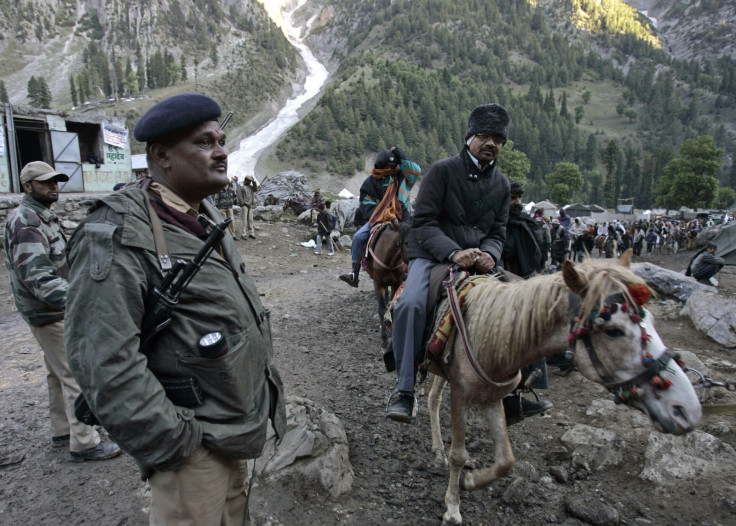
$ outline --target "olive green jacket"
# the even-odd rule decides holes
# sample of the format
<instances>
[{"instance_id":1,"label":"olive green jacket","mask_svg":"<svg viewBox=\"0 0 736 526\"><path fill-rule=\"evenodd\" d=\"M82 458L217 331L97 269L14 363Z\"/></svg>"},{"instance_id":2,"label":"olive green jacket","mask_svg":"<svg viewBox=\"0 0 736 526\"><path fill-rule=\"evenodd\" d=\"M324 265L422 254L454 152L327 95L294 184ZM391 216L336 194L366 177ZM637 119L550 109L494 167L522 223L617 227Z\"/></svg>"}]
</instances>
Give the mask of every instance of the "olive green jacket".
<instances>
[{"instance_id":1,"label":"olive green jacket","mask_svg":"<svg viewBox=\"0 0 736 526\"><path fill-rule=\"evenodd\" d=\"M279 439L284 434L286 421L282 384L274 363L268 315L233 243L226 235L222 242L224 257L215 250L182 294L170 325L160 334L146 354L140 351L140 329L148 294L162 279L146 204L147 194L139 188L129 188L98 200L69 241L70 283L67 302L65 339L69 364L91 408L111 437L138 462L145 478L154 470L173 470L183 465L201 442L217 454L240 459L259 457L265 442L269 417ZM203 389L204 404L189 409L176 406L168 399L157 377L195 377ZM203 245L203 240L165 222L163 228L171 259L191 259ZM220 358L200 357L198 343L202 336L217 331L223 333L229 350ZM208 202L202 202L201 210L217 222L222 218Z\"/></svg>"}]
</instances>

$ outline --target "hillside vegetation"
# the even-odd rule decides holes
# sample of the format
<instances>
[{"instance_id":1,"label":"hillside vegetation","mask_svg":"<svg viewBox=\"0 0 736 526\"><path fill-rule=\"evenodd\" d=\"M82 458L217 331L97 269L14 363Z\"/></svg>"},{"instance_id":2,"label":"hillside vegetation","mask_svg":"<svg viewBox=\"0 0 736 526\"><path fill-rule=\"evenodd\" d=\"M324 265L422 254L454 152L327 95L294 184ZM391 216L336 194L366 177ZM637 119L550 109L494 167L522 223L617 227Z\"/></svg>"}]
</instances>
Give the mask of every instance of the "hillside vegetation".
<instances>
[{"instance_id":1,"label":"hillside vegetation","mask_svg":"<svg viewBox=\"0 0 736 526\"><path fill-rule=\"evenodd\" d=\"M526 176L529 198L538 199L549 196L545 180L559 162L574 162L583 172L584 184L569 197L612 207L623 197L636 197L638 207L652 206L665 166L678 155L679 147L686 139L712 135L721 152L736 153L733 100L736 95L736 59L727 55L688 61L675 59L665 50L653 24L632 7L619 0L509 1L502 4L477 0L342 0L328 3L333 16L312 37L320 42L342 42L331 58L341 62L334 81L314 111L289 133L276 152L280 160L310 171L327 170L346 177L363 168L366 155L392 145L404 146L425 169L436 159L456 153L462 143L469 112L477 104L496 101L506 106L513 116L510 131L515 150L528 156L531 168ZM725 154L717 175L722 185L736 187L736 172Z\"/></svg>"},{"instance_id":2,"label":"hillside vegetation","mask_svg":"<svg viewBox=\"0 0 736 526\"><path fill-rule=\"evenodd\" d=\"M151 0L94 2L90 0L0 0L0 52L3 58L0 75L11 103L39 102L39 98L29 97L28 81L33 77L42 78L48 85L51 97L47 107L55 109L96 107L99 101L140 98L140 102L127 100L123 111L130 127L153 102L147 99L183 91L196 91L213 95L226 110L236 111L230 125L236 126L251 117L263 103L272 100L293 81L297 62L296 52L256 0ZM140 150L140 145L134 144L134 150Z\"/></svg>"}]
</instances>

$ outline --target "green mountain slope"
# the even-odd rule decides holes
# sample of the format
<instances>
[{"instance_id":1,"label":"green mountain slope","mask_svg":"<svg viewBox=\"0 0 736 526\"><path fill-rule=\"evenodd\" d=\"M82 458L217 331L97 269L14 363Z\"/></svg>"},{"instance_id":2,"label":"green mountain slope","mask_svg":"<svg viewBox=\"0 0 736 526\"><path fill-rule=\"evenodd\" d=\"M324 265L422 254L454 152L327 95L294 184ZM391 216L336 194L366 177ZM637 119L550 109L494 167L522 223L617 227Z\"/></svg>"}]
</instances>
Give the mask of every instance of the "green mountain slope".
<instances>
[{"instance_id":1,"label":"green mountain slope","mask_svg":"<svg viewBox=\"0 0 736 526\"><path fill-rule=\"evenodd\" d=\"M665 49L653 23L634 8L619 0L509 1L502 3L474 0L337 0L324 2L322 24L311 38L321 49L330 48L332 61L340 62L333 82L315 110L286 136L277 150L277 158L286 165L347 176L364 167L366 155L393 144L405 147L424 168L440 157L458 152L470 110L479 103L497 101L507 106L512 115L510 138L532 163L527 177L530 199L540 199L548 195L544 180L558 162L574 162L583 169L585 187L574 197L611 206L621 197L637 196L637 206L652 206L657 180L684 140L707 134L732 156L736 152L734 98L736 94L736 61L728 54L701 60L677 60ZM720 175L722 184L736 185L727 156Z\"/></svg>"}]
</instances>

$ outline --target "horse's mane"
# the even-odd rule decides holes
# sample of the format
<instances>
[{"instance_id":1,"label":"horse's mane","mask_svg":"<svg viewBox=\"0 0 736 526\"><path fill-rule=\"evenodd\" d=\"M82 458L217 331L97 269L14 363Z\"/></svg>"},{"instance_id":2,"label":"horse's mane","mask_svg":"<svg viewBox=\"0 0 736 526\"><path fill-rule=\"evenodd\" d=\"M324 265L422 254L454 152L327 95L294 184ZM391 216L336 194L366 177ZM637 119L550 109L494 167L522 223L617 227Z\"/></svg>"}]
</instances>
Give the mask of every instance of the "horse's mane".
<instances>
[{"instance_id":1,"label":"horse's mane","mask_svg":"<svg viewBox=\"0 0 736 526\"><path fill-rule=\"evenodd\" d=\"M510 364L514 357L527 350L541 345L549 336L554 327L561 322L568 323L569 290L560 272L552 275L538 276L527 280L504 283L493 278L474 287L467 297L468 329L472 340L476 342L493 341L493 357L478 356L482 363L491 358L499 367ZM623 294L628 303L634 303L627 288L628 284L645 284L644 280L635 275L629 268L610 261L605 262L588 259L583 263L575 266L575 270L583 276L587 284L581 304L581 318L586 319L593 310L600 310L608 296L617 293Z\"/></svg>"}]
</instances>

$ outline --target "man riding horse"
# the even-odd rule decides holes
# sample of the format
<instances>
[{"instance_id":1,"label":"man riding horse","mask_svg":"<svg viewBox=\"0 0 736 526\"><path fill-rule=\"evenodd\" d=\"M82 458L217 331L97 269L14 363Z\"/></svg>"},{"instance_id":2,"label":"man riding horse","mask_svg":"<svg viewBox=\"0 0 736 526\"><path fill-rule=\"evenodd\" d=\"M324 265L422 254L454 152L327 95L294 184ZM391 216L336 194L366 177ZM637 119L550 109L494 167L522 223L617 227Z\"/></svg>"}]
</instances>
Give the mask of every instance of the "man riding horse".
<instances>
[{"instance_id":1,"label":"man riding horse","mask_svg":"<svg viewBox=\"0 0 736 526\"><path fill-rule=\"evenodd\" d=\"M510 114L499 104L485 104L477 107L471 112L465 138L465 144L460 154L434 163L424 178L417 198L415 212L409 237L408 254L410 261L407 280L401 297L394 309L392 343L398 377L398 388L391 394L386 410L386 417L400 422L411 422L415 416L414 388L416 375L416 359L421 350L426 323L430 273L434 267L443 263L454 263L465 269L489 273L500 259L506 232L510 199L510 183L497 166L497 159L506 141Z\"/></svg>"},{"instance_id":2,"label":"man riding horse","mask_svg":"<svg viewBox=\"0 0 736 526\"><path fill-rule=\"evenodd\" d=\"M360 190L360 213L369 220L354 234L351 250L352 262L352 273L340 275L339 279L354 287L358 287L361 264L372 227L379 223L396 220L406 222L411 219L411 207L410 198L411 190L421 174L421 168L400 148L395 147L379 152L370 176L365 179Z\"/></svg>"}]
</instances>

